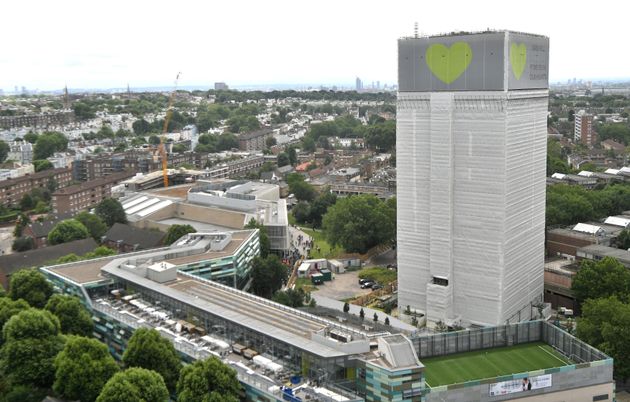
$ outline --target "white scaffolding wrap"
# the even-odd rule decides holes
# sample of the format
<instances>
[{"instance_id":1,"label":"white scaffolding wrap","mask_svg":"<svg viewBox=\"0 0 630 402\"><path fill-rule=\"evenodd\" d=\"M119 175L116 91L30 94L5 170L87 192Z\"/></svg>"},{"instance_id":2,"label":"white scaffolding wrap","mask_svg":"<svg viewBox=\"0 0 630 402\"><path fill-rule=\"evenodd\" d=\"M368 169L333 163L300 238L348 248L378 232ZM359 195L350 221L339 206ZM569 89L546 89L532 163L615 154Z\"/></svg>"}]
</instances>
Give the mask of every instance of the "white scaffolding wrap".
<instances>
[{"instance_id":1,"label":"white scaffolding wrap","mask_svg":"<svg viewBox=\"0 0 630 402\"><path fill-rule=\"evenodd\" d=\"M398 99L397 124L397 166L399 304L403 310L408 306L427 315L429 320L452 322L460 318L467 323L490 325L529 319L534 309L531 303L539 299L543 293L546 137L547 90L521 90L517 91L441 92L400 92Z\"/></svg>"}]
</instances>

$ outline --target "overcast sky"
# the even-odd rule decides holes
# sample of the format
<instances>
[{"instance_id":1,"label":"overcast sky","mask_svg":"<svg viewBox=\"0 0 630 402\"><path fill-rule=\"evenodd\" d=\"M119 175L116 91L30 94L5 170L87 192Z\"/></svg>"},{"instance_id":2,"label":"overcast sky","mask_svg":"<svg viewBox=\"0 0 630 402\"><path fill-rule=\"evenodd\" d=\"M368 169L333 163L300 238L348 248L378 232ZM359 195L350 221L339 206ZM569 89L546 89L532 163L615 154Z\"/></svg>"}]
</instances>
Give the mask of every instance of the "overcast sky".
<instances>
[{"instance_id":1,"label":"overcast sky","mask_svg":"<svg viewBox=\"0 0 630 402\"><path fill-rule=\"evenodd\" d=\"M123 1L3 0L0 16L0 88L11 92L15 86L32 89L83 88L131 87L172 85L178 71L182 72L180 85L211 85L218 80L233 85L250 85L275 83L352 84L357 76L368 82L395 83L397 66L396 38L413 35L413 22L418 21L420 33L427 34L465 30L508 29L550 36L550 79L556 81L575 77L579 79L630 77L630 52L628 48L628 20L630 2L601 1L586 7L574 1L471 1L459 0L441 1L351 0L283 1L201 0L151 1L129 0Z\"/></svg>"}]
</instances>

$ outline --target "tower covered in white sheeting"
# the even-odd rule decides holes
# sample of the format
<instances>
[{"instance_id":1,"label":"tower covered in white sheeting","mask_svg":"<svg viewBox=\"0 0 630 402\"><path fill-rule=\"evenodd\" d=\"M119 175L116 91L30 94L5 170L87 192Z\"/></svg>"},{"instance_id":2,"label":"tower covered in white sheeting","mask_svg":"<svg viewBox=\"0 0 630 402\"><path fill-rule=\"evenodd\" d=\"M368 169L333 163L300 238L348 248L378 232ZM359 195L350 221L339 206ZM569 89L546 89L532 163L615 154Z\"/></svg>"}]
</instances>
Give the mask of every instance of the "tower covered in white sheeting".
<instances>
[{"instance_id":1,"label":"tower covered in white sheeting","mask_svg":"<svg viewBox=\"0 0 630 402\"><path fill-rule=\"evenodd\" d=\"M399 89L397 109L397 145L398 257L399 307L425 313L429 321L460 322L465 324L490 325L526 320L538 314L537 306L543 299L546 150L549 42L547 37L521 33L502 31L400 39L399 44Z\"/></svg>"}]
</instances>

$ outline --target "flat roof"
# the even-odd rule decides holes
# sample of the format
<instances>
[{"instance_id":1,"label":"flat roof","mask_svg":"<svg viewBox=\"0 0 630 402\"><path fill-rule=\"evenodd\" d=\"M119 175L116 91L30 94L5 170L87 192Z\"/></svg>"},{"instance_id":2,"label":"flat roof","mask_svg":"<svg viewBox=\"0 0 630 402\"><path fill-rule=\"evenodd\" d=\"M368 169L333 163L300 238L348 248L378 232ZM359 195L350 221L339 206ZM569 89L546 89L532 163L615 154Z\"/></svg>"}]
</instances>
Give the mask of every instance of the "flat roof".
<instances>
[{"instance_id":1,"label":"flat roof","mask_svg":"<svg viewBox=\"0 0 630 402\"><path fill-rule=\"evenodd\" d=\"M425 374L426 382L429 387L434 387L490 378L494 378L502 376L570 365L574 363L556 351L550 346L543 342L534 342L511 346L487 349L482 349L474 351L443 356L420 359L425 368Z\"/></svg>"},{"instance_id":2,"label":"flat roof","mask_svg":"<svg viewBox=\"0 0 630 402\"><path fill-rule=\"evenodd\" d=\"M154 258L174 253L175 250L180 257L162 259L157 258L156 262L167 262L176 265L190 264L195 262L220 258L231 255L253 234L254 230L241 230L243 231L232 232L230 242L221 250L216 251L209 248L203 252L198 252L200 247L194 245L188 249L180 247L174 248L175 246L153 249L96 259L65 264L45 267L46 270L64 277L78 284L84 284L101 280L106 278L101 273L101 269L114 261L113 265L118 265L131 259ZM207 235L212 235L216 233L210 233Z\"/></svg>"},{"instance_id":3,"label":"flat roof","mask_svg":"<svg viewBox=\"0 0 630 402\"><path fill-rule=\"evenodd\" d=\"M155 221L158 223L170 225L178 224L183 225L187 224L193 227L197 230L202 231L218 231L222 232L234 230L234 227L224 226L203 222L181 218L171 217L173 218L169 218Z\"/></svg>"},{"instance_id":4,"label":"flat roof","mask_svg":"<svg viewBox=\"0 0 630 402\"><path fill-rule=\"evenodd\" d=\"M328 325L338 325L322 318L316 317L253 295L190 275L179 272L176 281L166 284L161 284L122 269L112 266L107 266L102 269L108 274L138 286L153 290L170 298L189 305L249 329L326 358L344 356L348 354L312 340L308 331L316 331L324 329Z\"/></svg>"}]
</instances>

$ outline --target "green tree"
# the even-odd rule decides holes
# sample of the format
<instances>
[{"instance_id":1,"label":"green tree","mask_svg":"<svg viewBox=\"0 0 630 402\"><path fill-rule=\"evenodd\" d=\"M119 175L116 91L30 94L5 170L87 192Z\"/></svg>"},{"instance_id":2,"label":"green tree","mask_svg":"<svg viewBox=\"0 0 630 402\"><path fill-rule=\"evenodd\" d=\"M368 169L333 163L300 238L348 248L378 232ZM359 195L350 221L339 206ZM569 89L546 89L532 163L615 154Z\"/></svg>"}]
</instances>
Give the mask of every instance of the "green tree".
<instances>
[{"instance_id":1,"label":"green tree","mask_svg":"<svg viewBox=\"0 0 630 402\"><path fill-rule=\"evenodd\" d=\"M316 151L316 145L314 140L310 136L306 136L302 138L302 146L305 152L311 153Z\"/></svg>"},{"instance_id":2,"label":"green tree","mask_svg":"<svg viewBox=\"0 0 630 402\"><path fill-rule=\"evenodd\" d=\"M75 115L78 120L87 120L92 119L96 117L94 110L87 104L82 102L75 102L72 106Z\"/></svg>"},{"instance_id":3,"label":"green tree","mask_svg":"<svg viewBox=\"0 0 630 402\"><path fill-rule=\"evenodd\" d=\"M4 141L0 140L0 163L3 163L7 158L10 148L8 144Z\"/></svg>"},{"instance_id":4,"label":"green tree","mask_svg":"<svg viewBox=\"0 0 630 402\"><path fill-rule=\"evenodd\" d=\"M33 249L35 245L34 242L33 238L29 236L23 236L14 240L12 244L12 249L13 251L22 252L27 251Z\"/></svg>"},{"instance_id":5,"label":"green tree","mask_svg":"<svg viewBox=\"0 0 630 402\"><path fill-rule=\"evenodd\" d=\"M288 277L287 267L283 265L277 256L273 254L269 254L266 258L257 257L253 260L252 273L251 272L252 280L252 290L256 295L267 298L271 298L274 293L280 289Z\"/></svg>"},{"instance_id":6,"label":"green tree","mask_svg":"<svg viewBox=\"0 0 630 402\"><path fill-rule=\"evenodd\" d=\"M234 134L228 133L224 133L226 134L219 135L217 138L215 147L217 152L234 149L239 147L239 143L237 138Z\"/></svg>"},{"instance_id":7,"label":"green tree","mask_svg":"<svg viewBox=\"0 0 630 402\"><path fill-rule=\"evenodd\" d=\"M43 308L46 304L53 292L53 287L38 270L30 269L23 269L12 274L10 278L9 295L12 300L17 300L22 299L27 302L30 306L38 308Z\"/></svg>"},{"instance_id":8,"label":"green tree","mask_svg":"<svg viewBox=\"0 0 630 402\"><path fill-rule=\"evenodd\" d=\"M96 215L100 217L107 226L108 227L112 227L116 223L121 223L126 224L127 220L125 212L120 202L112 198L106 198L100 202L95 209Z\"/></svg>"},{"instance_id":9,"label":"green tree","mask_svg":"<svg viewBox=\"0 0 630 402\"><path fill-rule=\"evenodd\" d=\"M54 360L55 372L55 380L53 386L54 391L62 397L69 400L79 400L87 402L94 402L108 380L119 371L118 365L109 352L106 345L97 340L78 336L70 336L63 349Z\"/></svg>"},{"instance_id":10,"label":"green tree","mask_svg":"<svg viewBox=\"0 0 630 402\"><path fill-rule=\"evenodd\" d=\"M82 223L75 219L68 219L58 223L48 234L48 243L52 245L66 243L75 240L84 239L88 237L89 233L86 227Z\"/></svg>"},{"instance_id":11,"label":"green tree","mask_svg":"<svg viewBox=\"0 0 630 402\"><path fill-rule=\"evenodd\" d=\"M108 380L95 402L167 402L169 399L169 393L162 377L156 371L140 368L131 368L117 373Z\"/></svg>"},{"instance_id":12,"label":"green tree","mask_svg":"<svg viewBox=\"0 0 630 402\"><path fill-rule=\"evenodd\" d=\"M211 357L205 360L199 360L187 366L183 369L177 386L178 402L237 402L240 400L239 395L241 387L236 375L236 371L223 363L217 357Z\"/></svg>"},{"instance_id":13,"label":"green tree","mask_svg":"<svg viewBox=\"0 0 630 402\"><path fill-rule=\"evenodd\" d=\"M172 149L172 152L175 153L183 153L187 151L189 149L183 144L175 144Z\"/></svg>"},{"instance_id":14,"label":"green tree","mask_svg":"<svg viewBox=\"0 0 630 402\"><path fill-rule=\"evenodd\" d=\"M621 303L614 295L606 298L588 299L582 306L582 314L577 323L577 336L584 341L614 358L614 377L624 382L630 377L630 343L627 336L630 332L630 304Z\"/></svg>"},{"instance_id":15,"label":"green tree","mask_svg":"<svg viewBox=\"0 0 630 402\"><path fill-rule=\"evenodd\" d=\"M21 199L19 204L22 211L27 211L33 209L35 205L35 201L34 201L32 196L28 193L23 195Z\"/></svg>"},{"instance_id":16,"label":"green tree","mask_svg":"<svg viewBox=\"0 0 630 402\"><path fill-rule=\"evenodd\" d=\"M132 125L133 130L135 134L139 136L147 134L151 129L151 125L147 121L143 119L140 119L135 121Z\"/></svg>"},{"instance_id":17,"label":"green tree","mask_svg":"<svg viewBox=\"0 0 630 402\"><path fill-rule=\"evenodd\" d=\"M366 142L369 147L376 149L382 152L387 152L395 148L396 142L396 122L392 120L377 123L368 127L366 137Z\"/></svg>"},{"instance_id":18,"label":"green tree","mask_svg":"<svg viewBox=\"0 0 630 402\"><path fill-rule=\"evenodd\" d=\"M78 298L74 296L55 294L47 302L45 309L53 314L59 319L61 332L65 334L69 334L83 336L91 336L94 328L91 316L81 303Z\"/></svg>"},{"instance_id":19,"label":"green tree","mask_svg":"<svg viewBox=\"0 0 630 402\"><path fill-rule=\"evenodd\" d=\"M68 139L62 133L56 132L46 132L37 137L37 140L33 148L33 156L34 160L40 160L45 159L51 156L56 152L64 151L67 149Z\"/></svg>"},{"instance_id":20,"label":"green tree","mask_svg":"<svg viewBox=\"0 0 630 402\"><path fill-rule=\"evenodd\" d=\"M195 233L196 229L190 225L187 224L183 225L175 224L170 226L167 232L166 236L163 241L165 245L169 245L180 239L182 237L189 233Z\"/></svg>"},{"instance_id":21,"label":"green tree","mask_svg":"<svg viewBox=\"0 0 630 402\"><path fill-rule=\"evenodd\" d=\"M59 320L48 311L32 309L22 311L11 317L2 329L5 342L1 351L1 364L11 383L45 388L51 386L54 379L54 358L63 347L63 339L59 334Z\"/></svg>"},{"instance_id":22,"label":"green tree","mask_svg":"<svg viewBox=\"0 0 630 402\"><path fill-rule=\"evenodd\" d=\"M21 299L17 300L13 300L7 297L0 297L0 328L2 328L11 317L21 312L30 308L27 302ZM4 339L0 330L0 345L4 344Z\"/></svg>"},{"instance_id":23,"label":"green tree","mask_svg":"<svg viewBox=\"0 0 630 402\"><path fill-rule=\"evenodd\" d=\"M116 136L115 135L114 131L109 126L105 125L103 125L96 134L97 138L102 139L112 139Z\"/></svg>"},{"instance_id":24,"label":"green tree","mask_svg":"<svg viewBox=\"0 0 630 402\"><path fill-rule=\"evenodd\" d=\"M259 229L260 256L263 258L267 257L270 251L270 241L268 236L267 231L263 224L259 223L252 217L244 228L247 229Z\"/></svg>"},{"instance_id":25,"label":"green tree","mask_svg":"<svg viewBox=\"0 0 630 402\"><path fill-rule=\"evenodd\" d=\"M267 137L265 141L265 144L267 148L270 148L276 145L277 145L277 141L275 137L271 136L269 137Z\"/></svg>"},{"instance_id":26,"label":"green tree","mask_svg":"<svg viewBox=\"0 0 630 402\"><path fill-rule=\"evenodd\" d=\"M317 193L312 185L304 181L304 177L297 173L293 173L287 176L287 181L289 185L289 190L298 200L310 202L310 201L314 200L317 195Z\"/></svg>"},{"instance_id":27,"label":"green tree","mask_svg":"<svg viewBox=\"0 0 630 402\"><path fill-rule=\"evenodd\" d=\"M32 144L35 144L39 135L31 131L31 132L28 133L24 135L23 139L28 142Z\"/></svg>"},{"instance_id":28,"label":"green tree","mask_svg":"<svg viewBox=\"0 0 630 402\"><path fill-rule=\"evenodd\" d=\"M5 402L41 402L47 397L48 391L44 389L34 388L30 386L20 385L11 385L10 389L3 390L4 394L0 396L0 401Z\"/></svg>"},{"instance_id":29,"label":"green tree","mask_svg":"<svg viewBox=\"0 0 630 402\"><path fill-rule=\"evenodd\" d=\"M390 241L394 238L396 229L395 212L391 203L385 203L371 195L360 195L340 199L334 205L330 206L323 218L323 230L328 241L333 245L341 245L346 251L364 253L374 246Z\"/></svg>"},{"instance_id":30,"label":"green tree","mask_svg":"<svg viewBox=\"0 0 630 402\"><path fill-rule=\"evenodd\" d=\"M627 250L630 249L630 230L626 229L623 229L619 234L616 241L617 243L617 247L621 249Z\"/></svg>"},{"instance_id":31,"label":"green tree","mask_svg":"<svg viewBox=\"0 0 630 402\"><path fill-rule=\"evenodd\" d=\"M311 215L309 203L305 202L298 202L292 209L292 213L298 223L309 223Z\"/></svg>"},{"instance_id":32,"label":"green tree","mask_svg":"<svg viewBox=\"0 0 630 402\"><path fill-rule=\"evenodd\" d=\"M139 367L153 370L160 374L170 392L175 391L181 368L181 362L172 342L161 336L155 329L140 328L135 330L128 343L122 359L126 367Z\"/></svg>"},{"instance_id":33,"label":"green tree","mask_svg":"<svg viewBox=\"0 0 630 402\"><path fill-rule=\"evenodd\" d=\"M293 166L297 164L298 160L297 156L297 152L294 146L289 146L286 151L288 155L290 164Z\"/></svg>"},{"instance_id":34,"label":"green tree","mask_svg":"<svg viewBox=\"0 0 630 402\"><path fill-rule=\"evenodd\" d=\"M159 145L160 143L160 138L156 135L151 135L148 139L148 143L152 145Z\"/></svg>"},{"instance_id":35,"label":"green tree","mask_svg":"<svg viewBox=\"0 0 630 402\"><path fill-rule=\"evenodd\" d=\"M54 168L54 165L49 161L45 159L41 159L43 160L34 160L33 163L35 171L36 172L52 169Z\"/></svg>"},{"instance_id":36,"label":"green tree","mask_svg":"<svg viewBox=\"0 0 630 402\"><path fill-rule=\"evenodd\" d=\"M286 290L280 290L276 292L273 296L272 300L278 303L291 307L295 308L299 308L304 306L305 296L305 292L301 289L288 289Z\"/></svg>"},{"instance_id":37,"label":"green tree","mask_svg":"<svg viewBox=\"0 0 630 402\"><path fill-rule=\"evenodd\" d=\"M277 166L280 167L285 166L290 164L289 156L286 152L282 152L278 154L277 159Z\"/></svg>"},{"instance_id":38,"label":"green tree","mask_svg":"<svg viewBox=\"0 0 630 402\"><path fill-rule=\"evenodd\" d=\"M329 191L327 189L317 196L310 205L309 211L309 215L308 219L315 228L321 227L323 217L327 212L329 207L333 205L337 202L337 196Z\"/></svg>"},{"instance_id":39,"label":"green tree","mask_svg":"<svg viewBox=\"0 0 630 402\"><path fill-rule=\"evenodd\" d=\"M75 219L83 224L87 229L89 234L95 241L100 242L102 237L107 231L107 226L105 223L98 215L83 211L75 216Z\"/></svg>"},{"instance_id":40,"label":"green tree","mask_svg":"<svg viewBox=\"0 0 630 402\"><path fill-rule=\"evenodd\" d=\"M594 299L611 296L615 296L623 301L629 301L630 295L630 271L617 260L611 257L606 257L600 261L584 260L582 262L580 268L572 280L572 291L576 299L580 302L584 302L589 299Z\"/></svg>"}]
</instances>

